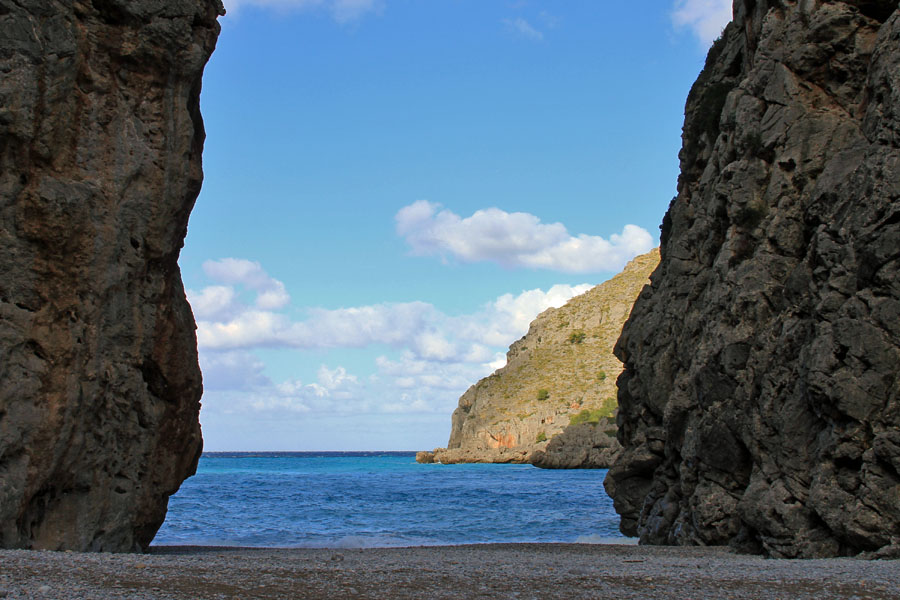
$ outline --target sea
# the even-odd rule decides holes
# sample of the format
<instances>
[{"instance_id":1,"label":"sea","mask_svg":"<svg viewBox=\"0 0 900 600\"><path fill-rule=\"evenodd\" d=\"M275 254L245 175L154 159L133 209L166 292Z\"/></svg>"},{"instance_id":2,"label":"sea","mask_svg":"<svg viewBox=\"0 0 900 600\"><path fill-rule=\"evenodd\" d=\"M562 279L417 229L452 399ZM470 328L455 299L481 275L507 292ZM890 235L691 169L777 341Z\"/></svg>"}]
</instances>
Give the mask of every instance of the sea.
<instances>
[{"instance_id":1,"label":"sea","mask_svg":"<svg viewBox=\"0 0 900 600\"><path fill-rule=\"evenodd\" d=\"M260 547L317 547L340 548L388 547L523 542L632 543L618 532L618 518L602 484L607 470L546 470L527 465L491 464L416 464L414 452L262 452L258 453L204 453L200 459L197 474L185 481L178 492L170 498L166 520L154 540L153 545L210 545Z\"/></svg>"}]
</instances>

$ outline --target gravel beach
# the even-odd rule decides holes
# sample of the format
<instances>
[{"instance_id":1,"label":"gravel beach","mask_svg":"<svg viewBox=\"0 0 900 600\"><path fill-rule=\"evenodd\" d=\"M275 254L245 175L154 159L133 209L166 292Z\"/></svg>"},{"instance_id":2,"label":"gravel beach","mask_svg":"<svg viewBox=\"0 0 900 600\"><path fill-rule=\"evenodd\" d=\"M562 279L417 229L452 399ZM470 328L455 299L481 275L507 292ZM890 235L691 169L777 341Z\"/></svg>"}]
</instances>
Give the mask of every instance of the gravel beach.
<instances>
[{"instance_id":1,"label":"gravel beach","mask_svg":"<svg viewBox=\"0 0 900 600\"><path fill-rule=\"evenodd\" d=\"M774 560L735 554L720 548L687 548L568 544L489 544L479 545L382 549L262 549L207 547L154 547L148 554L96 554L0 550L0 597L9 599L30 598L153 599L316 598L448 598L578 599L582 598L777 599L900 599L900 561L871 561L858 559Z\"/></svg>"}]
</instances>

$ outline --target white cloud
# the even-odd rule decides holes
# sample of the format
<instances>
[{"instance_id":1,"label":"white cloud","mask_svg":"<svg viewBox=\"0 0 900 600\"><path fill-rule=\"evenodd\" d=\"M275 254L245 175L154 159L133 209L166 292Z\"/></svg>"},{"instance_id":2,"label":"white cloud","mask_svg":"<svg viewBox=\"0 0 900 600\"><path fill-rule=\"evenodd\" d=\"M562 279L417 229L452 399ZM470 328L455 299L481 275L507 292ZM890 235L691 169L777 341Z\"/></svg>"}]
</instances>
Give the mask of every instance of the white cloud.
<instances>
[{"instance_id":1,"label":"white cloud","mask_svg":"<svg viewBox=\"0 0 900 600\"><path fill-rule=\"evenodd\" d=\"M188 289L187 294L196 319L215 319L228 318L235 306L235 289L229 286L209 286L204 288L201 292L194 292Z\"/></svg>"},{"instance_id":2,"label":"white cloud","mask_svg":"<svg viewBox=\"0 0 900 600\"><path fill-rule=\"evenodd\" d=\"M404 376L402 377L397 377L395 380L395 386L401 389L408 389L412 388L416 386L416 381L414 377L408 377Z\"/></svg>"},{"instance_id":3,"label":"white cloud","mask_svg":"<svg viewBox=\"0 0 900 600\"><path fill-rule=\"evenodd\" d=\"M268 382L237 398L230 398L233 404L243 405L244 409L259 412L277 412L342 414L355 413L361 411L371 411L375 409L356 376L350 374L341 366L331 369L322 364L318 371L316 381L308 384L298 379L287 380L277 384Z\"/></svg>"},{"instance_id":4,"label":"white cloud","mask_svg":"<svg viewBox=\"0 0 900 600\"><path fill-rule=\"evenodd\" d=\"M269 276L262 268L260 263L243 259L226 258L215 261L211 260L205 261L202 267L208 277L218 282L230 284L240 284L257 293L256 306L264 310L274 310L282 308L288 304L290 299L282 282Z\"/></svg>"},{"instance_id":5,"label":"white cloud","mask_svg":"<svg viewBox=\"0 0 900 600\"><path fill-rule=\"evenodd\" d=\"M721 33L724 28L732 19L732 0L676 0L671 17L674 25L678 28L689 27L705 46L709 46Z\"/></svg>"},{"instance_id":6,"label":"white cloud","mask_svg":"<svg viewBox=\"0 0 900 600\"><path fill-rule=\"evenodd\" d=\"M276 384L267 379L254 380L253 385L242 384L232 389L224 389L218 386L209 387L204 398L204 410L219 413L261 413L277 419L299 413L327 415L350 415L407 412L421 412L447 414L455 407L459 396L472 382L487 374L482 366L459 364L434 363L416 358L405 352L396 363L381 356L375 363L384 375L361 380L341 366L333 368L323 365L319 369L315 380L307 383L299 379L290 379ZM407 376L401 374L408 368L419 373Z\"/></svg>"},{"instance_id":7,"label":"white cloud","mask_svg":"<svg viewBox=\"0 0 900 600\"><path fill-rule=\"evenodd\" d=\"M514 19L503 19L503 22L507 29L524 38L534 41L542 41L544 36L542 32L538 30L525 19L521 17L518 17Z\"/></svg>"},{"instance_id":8,"label":"white cloud","mask_svg":"<svg viewBox=\"0 0 900 600\"><path fill-rule=\"evenodd\" d=\"M416 335L412 341L412 345L420 356L434 360L451 360L457 358L459 351L456 345L450 342L443 333L433 330L422 332Z\"/></svg>"},{"instance_id":9,"label":"white cloud","mask_svg":"<svg viewBox=\"0 0 900 600\"><path fill-rule=\"evenodd\" d=\"M198 320L198 345L202 348L224 349L235 348L276 347L288 345L283 341L283 332L289 327L290 323L287 318L280 314L264 311L248 309L230 319L224 321Z\"/></svg>"},{"instance_id":10,"label":"white cloud","mask_svg":"<svg viewBox=\"0 0 900 600\"><path fill-rule=\"evenodd\" d=\"M239 291L232 287L214 285L188 294L197 316L199 348L218 351L261 348L294 348L301 349L356 348L383 346L409 350L419 357L434 361L480 363L493 358L496 347L504 348L526 332L535 316L548 308L560 306L572 297L590 289L590 284L556 285L546 291L538 289L524 291L517 295L505 294L472 313L458 316L448 316L429 303L419 302L391 303L334 309L313 308L308 310L306 319L297 321L278 311L260 309L258 300L253 304L241 304ZM207 272L218 279L228 279L243 287L259 286L260 277L246 275L257 270L226 270L227 276L214 267ZM209 261L209 265L237 264L234 258L231 262Z\"/></svg>"},{"instance_id":11,"label":"white cloud","mask_svg":"<svg viewBox=\"0 0 900 600\"><path fill-rule=\"evenodd\" d=\"M609 241L601 237L582 234L573 237L561 223L544 224L535 215L520 212L509 213L497 208L480 209L469 217L463 218L431 202L420 200L399 210L395 217L397 233L406 239L414 254L450 256L465 262L492 261L506 267L540 268L573 273L588 273L602 271L619 271L634 256L649 251L653 246L653 238L647 231L635 225L626 225L621 234L611 235Z\"/></svg>"},{"instance_id":12,"label":"white cloud","mask_svg":"<svg viewBox=\"0 0 900 600\"><path fill-rule=\"evenodd\" d=\"M358 380L356 376L348 374L344 367L338 367L330 371L326 366L322 365L319 370L318 377L320 383L324 388L330 392L342 390L345 386L358 384Z\"/></svg>"},{"instance_id":13,"label":"white cloud","mask_svg":"<svg viewBox=\"0 0 900 600\"><path fill-rule=\"evenodd\" d=\"M318 308L309 310L309 319L294 323L278 334L284 344L304 348L357 348L375 344L398 346L407 343L423 330L436 311L432 305L421 302L409 302L372 305L329 310Z\"/></svg>"},{"instance_id":14,"label":"white cloud","mask_svg":"<svg viewBox=\"0 0 900 600\"><path fill-rule=\"evenodd\" d=\"M198 336L205 389L204 408L219 413L262 413L273 419L300 413L327 415L418 412L448 414L456 405L459 397L470 385L505 364L505 352L509 344L523 335L536 315L590 289L591 285L556 285L547 290L536 289L500 296L468 314L450 316L425 302L388 303L336 309L310 308L302 320L293 319L282 309L265 310L259 306L259 292L273 287L276 281L257 263L234 258L205 262L204 271L215 284L189 294L198 318ZM371 364L372 375L360 377L341 366L321 366L314 380L291 379L274 382L265 373L265 365L253 352L272 348L295 349L363 348L367 347L386 351Z\"/></svg>"},{"instance_id":15,"label":"white cloud","mask_svg":"<svg viewBox=\"0 0 900 600\"><path fill-rule=\"evenodd\" d=\"M271 381L263 374L265 366L258 358L248 351L229 351L227 352L200 352L200 364L203 375L203 385L205 390L250 390L271 385Z\"/></svg>"},{"instance_id":16,"label":"white cloud","mask_svg":"<svg viewBox=\"0 0 900 600\"><path fill-rule=\"evenodd\" d=\"M403 382L403 387L428 388L436 388L455 391L457 396L480 378L490 373L488 365L481 363L471 364L461 363L443 363L421 358L408 351L402 353L400 357L394 360L381 356L376 359L376 364L379 370L379 374L388 380L392 377L399 379Z\"/></svg>"},{"instance_id":17,"label":"white cloud","mask_svg":"<svg viewBox=\"0 0 900 600\"><path fill-rule=\"evenodd\" d=\"M224 0L224 4L229 14L233 15L243 8L249 6L286 11L324 11L331 15L334 20L342 24L358 21L368 13L378 13L383 10L384 4L383 0Z\"/></svg>"},{"instance_id":18,"label":"white cloud","mask_svg":"<svg viewBox=\"0 0 900 600\"><path fill-rule=\"evenodd\" d=\"M236 259L207 261L205 271L215 284L189 294L198 318L198 338L206 391L204 406L220 412L248 411L272 414L313 413L332 414L416 411L447 414L455 407L459 396L473 383L505 364L505 352L509 344L523 335L536 315L590 289L591 285L556 285L547 290L536 289L500 296L470 313L451 316L424 302L390 303L335 309L311 308L304 320L296 320L279 310L263 310L249 292L269 289L274 281L258 263ZM382 355L373 362L374 375L362 378L341 367L321 367L314 381L288 380L274 383L264 372L265 366L253 351L276 348L296 349L359 348L367 347L393 349L394 358Z\"/></svg>"},{"instance_id":19,"label":"white cloud","mask_svg":"<svg viewBox=\"0 0 900 600\"><path fill-rule=\"evenodd\" d=\"M538 289L524 291L517 295L505 294L486 306L480 313L459 318L455 325L459 336L474 341L485 346L505 348L513 341L526 333L530 324L538 314L550 308L557 308L573 297L584 293L594 286L586 284L573 286L558 284L545 291Z\"/></svg>"}]
</instances>

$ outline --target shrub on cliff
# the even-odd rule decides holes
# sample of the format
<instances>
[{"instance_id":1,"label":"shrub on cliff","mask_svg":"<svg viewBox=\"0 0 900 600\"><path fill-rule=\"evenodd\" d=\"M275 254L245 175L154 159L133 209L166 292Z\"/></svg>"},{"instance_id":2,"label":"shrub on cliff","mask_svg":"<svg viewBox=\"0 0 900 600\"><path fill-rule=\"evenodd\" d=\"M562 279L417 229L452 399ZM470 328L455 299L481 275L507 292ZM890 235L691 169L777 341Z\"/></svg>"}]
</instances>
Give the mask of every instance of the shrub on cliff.
<instances>
[{"instance_id":1,"label":"shrub on cliff","mask_svg":"<svg viewBox=\"0 0 900 600\"><path fill-rule=\"evenodd\" d=\"M576 425L584 423L588 423L597 424L605 415L603 409L597 409L591 410L585 409L570 418L569 425Z\"/></svg>"},{"instance_id":2,"label":"shrub on cliff","mask_svg":"<svg viewBox=\"0 0 900 600\"><path fill-rule=\"evenodd\" d=\"M586 336L584 331L579 330L570 334L568 338L568 342L572 344L581 344L585 340Z\"/></svg>"}]
</instances>

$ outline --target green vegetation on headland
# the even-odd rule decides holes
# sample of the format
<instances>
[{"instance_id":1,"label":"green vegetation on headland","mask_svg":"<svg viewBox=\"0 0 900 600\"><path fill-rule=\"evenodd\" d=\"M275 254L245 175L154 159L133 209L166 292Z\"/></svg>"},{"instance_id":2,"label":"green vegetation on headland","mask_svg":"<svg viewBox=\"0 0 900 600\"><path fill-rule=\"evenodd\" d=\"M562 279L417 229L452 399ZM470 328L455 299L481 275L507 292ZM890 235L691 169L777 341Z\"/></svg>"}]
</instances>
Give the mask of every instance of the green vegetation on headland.
<instances>
[{"instance_id":1,"label":"green vegetation on headland","mask_svg":"<svg viewBox=\"0 0 900 600\"><path fill-rule=\"evenodd\" d=\"M510 346L505 365L467 390L454 413L451 434L447 449L435 455L440 462L502 461L507 462L528 461L532 452L539 450L567 428L571 420L597 423L616 414L616 380L622 368L612 351L631 306L659 260L659 252L655 250L632 260L621 273L561 306L544 311L530 324L528 333ZM588 411L582 417L575 416L582 411Z\"/></svg>"},{"instance_id":2,"label":"green vegetation on headland","mask_svg":"<svg viewBox=\"0 0 900 600\"><path fill-rule=\"evenodd\" d=\"M586 335L584 331L579 330L572 333L568 338L568 342L571 344L580 344L584 342Z\"/></svg>"},{"instance_id":3,"label":"green vegetation on headland","mask_svg":"<svg viewBox=\"0 0 900 600\"><path fill-rule=\"evenodd\" d=\"M614 417L617 407L617 403L615 398L610 397L605 399L601 407L596 409L585 409L570 417L569 425L576 425L584 423L590 423L595 424L599 423L601 419Z\"/></svg>"},{"instance_id":4,"label":"green vegetation on headland","mask_svg":"<svg viewBox=\"0 0 900 600\"><path fill-rule=\"evenodd\" d=\"M590 423L597 424L605 416L602 409L590 410L586 409L570 417L569 425L576 425L584 423Z\"/></svg>"}]
</instances>

